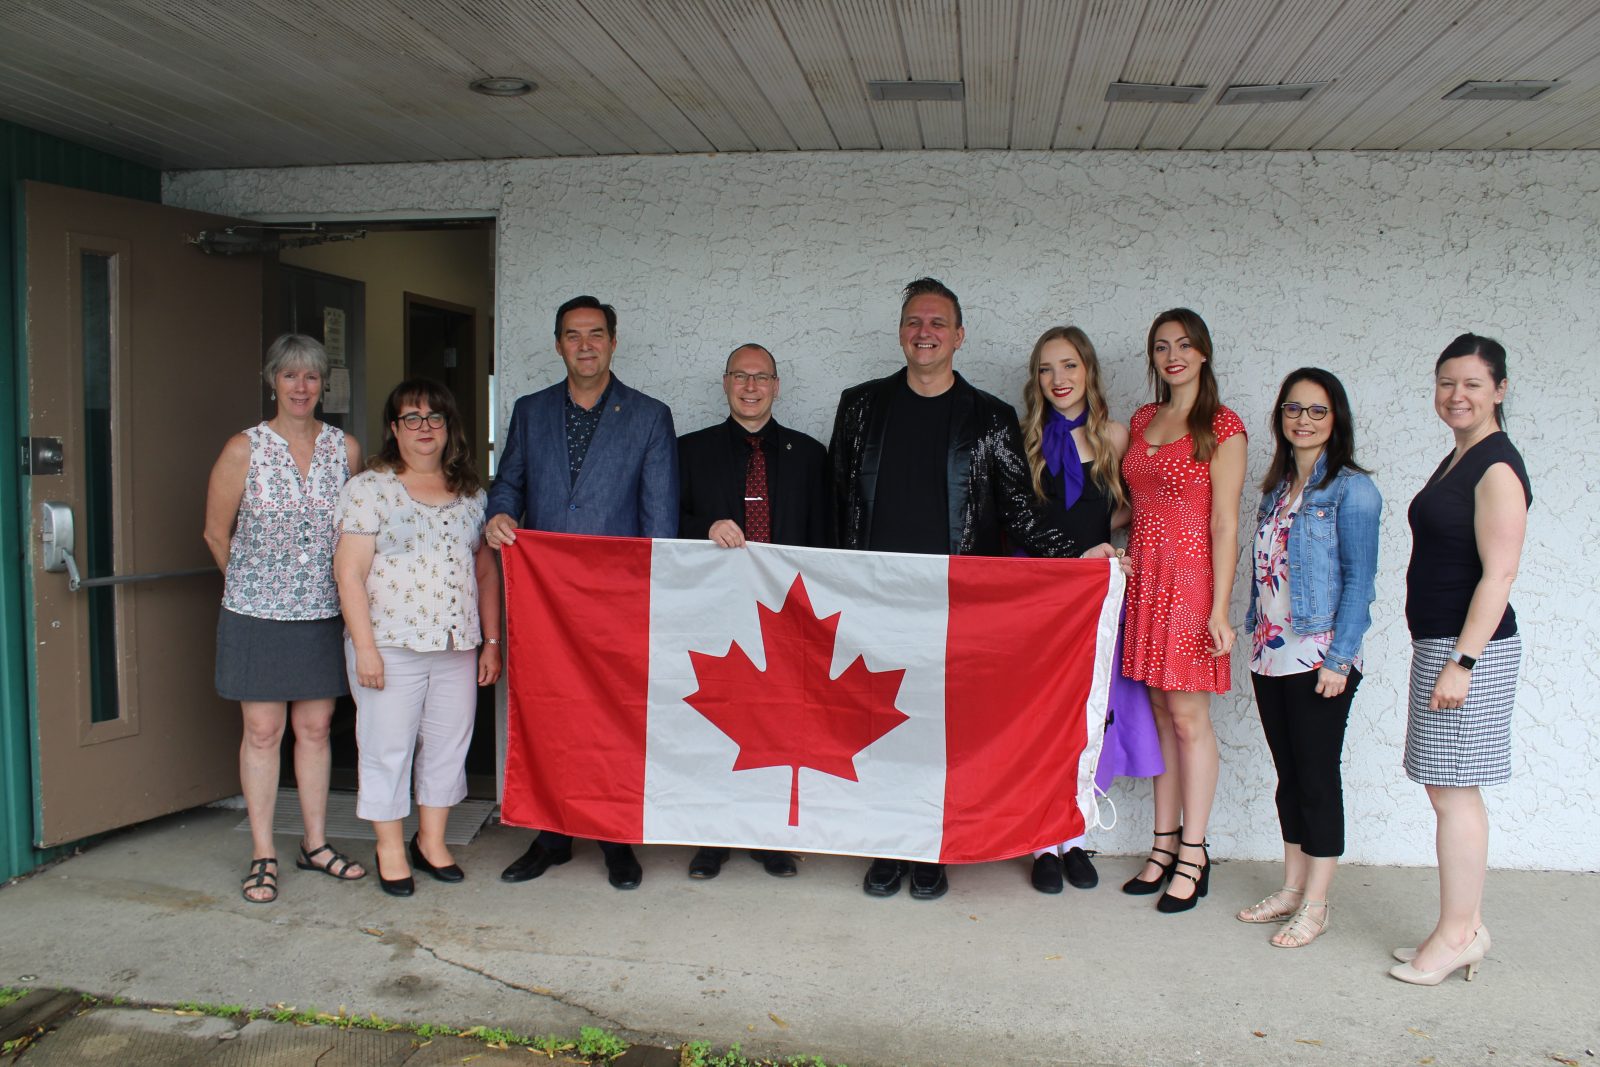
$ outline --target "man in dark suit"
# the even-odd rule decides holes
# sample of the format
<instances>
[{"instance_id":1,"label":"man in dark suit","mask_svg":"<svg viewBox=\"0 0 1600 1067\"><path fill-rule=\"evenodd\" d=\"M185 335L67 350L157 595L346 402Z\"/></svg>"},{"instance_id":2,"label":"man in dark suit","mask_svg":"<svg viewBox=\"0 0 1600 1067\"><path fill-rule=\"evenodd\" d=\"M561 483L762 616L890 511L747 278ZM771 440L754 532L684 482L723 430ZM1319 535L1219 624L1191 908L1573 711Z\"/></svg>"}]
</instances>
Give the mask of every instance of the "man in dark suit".
<instances>
[{"instance_id":1,"label":"man in dark suit","mask_svg":"<svg viewBox=\"0 0 1600 1067\"><path fill-rule=\"evenodd\" d=\"M488 493L485 541L496 550L514 541L516 528L571 533L644 537L673 537L677 531L677 451L671 413L664 404L626 386L610 372L616 345L616 310L589 295L568 300L556 311L555 346L567 369L566 380L517 400L495 482ZM572 837L547 830L500 877L514 883L540 877L551 866L566 863L571 857ZM634 889L642 881L642 869L629 845L600 842L612 887Z\"/></svg>"},{"instance_id":2,"label":"man in dark suit","mask_svg":"<svg viewBox=\"0 0 1600 1067\"><path fill-rule=\"evenodd\" d=\"M973 387L953 369L954 356L966 337L957 295L935 278L919 278L904 287L898 337L907 365L892 375L851 387L842 394L829 449L836 544L840 548L957 555L1000 555L1012 546L1040 556L1075 556L1089 546L1077 546L1035 505L1016 412L1008 403ZM864 876L864 891L873 896L897 894L909 865L895 859L877 858ZM942 863L909 864L912 898L935 899L947 892L948 882Z\"/></svg>"},{"instance_id":3,"label":"man in dark suit","mask_svg":"<svg viewBox=\"0 0 1600 1067\"><path fill-rule=\"evenodd\" d=\"M727 359L722 383L731 410L728 420L679 438L680 502L679 537L708 538L724 547L735 548L752 541L821 547L827 543L826 451L819 441L779 424L770 413L781 389L774 356L764 347L751 343L736 348ZM728 856L727 848L701 847L688 866L691 879L715 878ZM751 854L772 876L787 877L797 874L796 858L788 852L757 850Z\"/></svg>"}]
</instances>

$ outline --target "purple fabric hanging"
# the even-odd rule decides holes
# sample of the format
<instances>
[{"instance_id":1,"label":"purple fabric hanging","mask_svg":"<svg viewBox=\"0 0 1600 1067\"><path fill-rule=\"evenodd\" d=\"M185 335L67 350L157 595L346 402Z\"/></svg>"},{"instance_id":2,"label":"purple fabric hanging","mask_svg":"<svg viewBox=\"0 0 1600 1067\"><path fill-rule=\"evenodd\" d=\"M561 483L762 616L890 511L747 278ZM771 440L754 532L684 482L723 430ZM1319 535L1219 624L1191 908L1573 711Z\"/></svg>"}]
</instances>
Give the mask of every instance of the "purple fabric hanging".
<instances>
[{"instance_id":1,"label":"purple fabric hanging","mask_svg":"<svg viewBox=\"0 0 1600 1067\"><path fill-rule=\"evenodd\" d=\"M1064 488L1063 507L1070 509L1081 496L1084 482L1083 470L1078 448L1072 435L1073 430L1084 425L1088 417L1088 408L1086 404L1084 410L1074 419L1069 420L1053 407L1047 410L1042 431L1041 450L1047 469L1062 478Z\"/></svg>"}]
</instances>

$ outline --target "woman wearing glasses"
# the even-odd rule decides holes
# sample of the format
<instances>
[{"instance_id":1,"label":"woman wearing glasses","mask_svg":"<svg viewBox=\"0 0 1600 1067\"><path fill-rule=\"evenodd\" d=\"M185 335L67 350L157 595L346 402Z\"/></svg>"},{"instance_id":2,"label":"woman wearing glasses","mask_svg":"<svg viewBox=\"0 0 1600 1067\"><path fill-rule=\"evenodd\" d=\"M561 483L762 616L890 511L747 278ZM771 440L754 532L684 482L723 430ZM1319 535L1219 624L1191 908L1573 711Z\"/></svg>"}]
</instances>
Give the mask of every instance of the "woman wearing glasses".
<instances>
[{"instance_id":1,"label":"woman wearing glasses","mask_svg":"<svg viewBox=\"0 0 1600 1067\"><path fill-rule=\"evenodd\" d=\"M338 509L339 540L333 561L346 628L346 666L357 709L359 760L358 815L375 823L380 888L391 895L409 896L414 892L413 867L447 883L464 879L444 840L448 810L466 796L465 760L473 729L478 686L494 684L501 671L501 608L496 563L482 536L486 503L452 396L443 386L422 378L398 384L385 402L385 442L365 472L345 483ZM420 830L407 845L401 823L409 812L413 775Z\"/></svg>"},{"instance_id":2,"label":"woman wearing glasses","mask_svg":"<svg viewBox=\"0 0 1600 1067\"><path fill-rule=\"evenodd\" d=\"M1252 556L1251 600L1244 629L1252 634L1251 676L1262 725L1279 777L1276 801L1284 844L1284 887L1236 915L1244 923L1288 923L1270 938L1273 946L1298 949L1311 943L1328 927L1329 889L1345 841L1340 760L1350 706L1361 679L1361 644L1371 620L1382 499L1370 477L1354 460L1354 432L1346 393L1336 376L1319 368L1300 368L1283 380L1271 418L1275 452L1264 481Z\"/></svg>"}]
</instances>

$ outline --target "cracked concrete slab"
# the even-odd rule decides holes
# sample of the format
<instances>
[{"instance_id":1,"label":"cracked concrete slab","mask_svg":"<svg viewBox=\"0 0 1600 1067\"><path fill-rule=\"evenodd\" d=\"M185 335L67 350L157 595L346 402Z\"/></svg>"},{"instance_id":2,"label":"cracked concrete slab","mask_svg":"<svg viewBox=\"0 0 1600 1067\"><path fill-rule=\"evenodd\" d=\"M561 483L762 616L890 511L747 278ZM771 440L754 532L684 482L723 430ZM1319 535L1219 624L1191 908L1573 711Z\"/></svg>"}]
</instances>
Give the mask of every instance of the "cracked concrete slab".
<instances>
[{"instance_id":1,"label":"cracked concrete slab","mask_svg":"<svg viewBox=\"0 0 1600 1067\"><path fill-rule=\"evenodd\" d=\"M1427 931L1437 894L1432 870L1346 866L1335 885L1332 928L1313 947L1289 952L1267 945L1268 930L1235 922L1232 913L1278 886L1275 864L1218 862L1210 898L1186 915L1157 915L1150 900L1116 892L1137 860L1101 856L1102 887L1048 898L1030 890L1025 860L954 869L943 901L869 900L860 890L863 860L810 856L796 879L775 880L737 854L715 881L687 880L688 848L643 848L644 886L627 894L609 889L597 848L579 843L573 862L519 886L498 882L498 871L526 847L527 833L494 826L456 854L469 878L457 887L420 879L413 899L384 897L372 878L349 885L286 865L277 904L246 904L235 889L247 862L230 813L200 810L146 824L1 891L0 985L34 974L38 983L167 1003L186 1000L367 1012L413 1025L427 1022L576 1036L581 1026L599 1026L635 1040L701 1040L763 1054L814 1054L849 1064L1206 1064L1397 1063L1542 1065L1600 1047L1592 990L1600 985L1600 878L1565 873L1491 872L1485 906L1495 945L1477 981L1418 990L1387 978L1388 950Z\"/></svg>"}]
</instances>

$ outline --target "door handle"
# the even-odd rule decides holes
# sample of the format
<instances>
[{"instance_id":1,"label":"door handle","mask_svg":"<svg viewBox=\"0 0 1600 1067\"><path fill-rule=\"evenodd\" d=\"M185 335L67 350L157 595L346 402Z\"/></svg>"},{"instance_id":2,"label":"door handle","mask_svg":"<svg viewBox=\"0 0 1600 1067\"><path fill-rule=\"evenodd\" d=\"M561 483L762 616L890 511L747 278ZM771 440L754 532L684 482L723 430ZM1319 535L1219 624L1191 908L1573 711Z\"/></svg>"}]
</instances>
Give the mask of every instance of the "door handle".
<instances>
[{"instance_id":1,"label":"door handle","mask_svg":"<svg viewBox=\"0 0 1600 1067\"><path fill-rule=\"evenodd\" d=\"M74 592L84 589L217 573L215 566L131 575L113 575L85 579L81 577L73 552L75 545L74 517L69 504L47 501L40 504L40 533L43 569L48 572L68 572L68 590Z\"/></svg>"}]
</instances>

